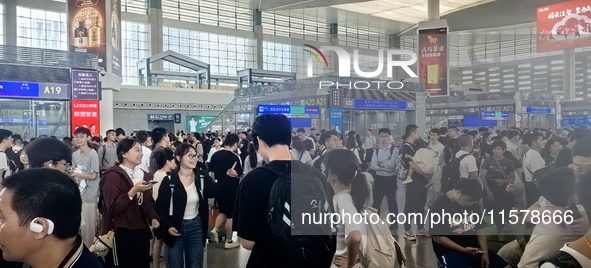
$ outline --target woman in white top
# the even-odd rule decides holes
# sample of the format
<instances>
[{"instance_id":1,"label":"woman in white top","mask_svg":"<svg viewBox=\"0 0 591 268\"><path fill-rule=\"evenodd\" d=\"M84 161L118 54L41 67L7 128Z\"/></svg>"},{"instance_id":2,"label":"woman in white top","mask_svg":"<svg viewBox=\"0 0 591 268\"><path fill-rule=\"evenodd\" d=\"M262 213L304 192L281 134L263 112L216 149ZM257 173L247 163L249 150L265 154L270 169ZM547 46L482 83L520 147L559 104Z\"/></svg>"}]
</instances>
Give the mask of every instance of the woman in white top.
<instances>
[{"instance_id":1,"label":"woman in white top","mask_svg":"<svg viewBox=\"0 0 591 268\"><path fill-rule=\"evenodd\" d=\"M256 150L253 143L251 142L250 141L248 151L249 149L249 154L245 160L244 167L244 172L242 178L249 172L253 170L258 167L262 166L264 163L264 161L262 157Z\"/></svg>"},{"instance_id":2,"label":"woman in white top","mask_svg":"<svg viewBox=\"0 0 591 268\"><path fill-rule=\"evenodd\" d=\"M325 174L328 181L334 190L333 204L336 212L344 214L340 216L343 217L345 214L354 215L358 213L362 213L369 195L368 185L365 177L362 173L358 163L358 159L351 151L343 149L327 152L325 160ZM365 226L351 221L337 224L337 244L334 259L331 267L360 267L359 255L363 244L362 239L365 232Z\"/></svg>"},{"instance_id":3,"label":"woman in white top","mask_svg":"<svg viewBox=\"0 0 591 268\"><path fill-rule=\"evenodd\" d=\"M291 154L293 159L295 160L299 160L304 163L306 164L311 162L313 160L312 159L308 151L307 152L305 146L297 136L293 136L295 137L292 137L291 150Z\"/></svg>"},{"instance_id":4,"label":"woman in white top","mask_svg":"<svg viewBox=\"0 0 591 268\"><path fill-rule=\"evenodd\" d=\"M176 168L176 163L174 159L174 152L170 149L167 148L162 150L156 150L153 155L158 170L155 172L153 180L157 182L153 187L153 191L152 192L154 200L158 200L158 193L161 183L166 176ZM163 245L162 238L161 230L159 229L154 231L155 238L153 246L153 260L160 260ZM160 261L156 261L152 263L154 268L160 268Z\"/></svg>"},{"instance_id":5,"label":"woman in white top","mask_svg":"<svg viewBox=\"0 0 591 268\"><path fill-rule=\"evenodd\" d=\"M347 139L346 144L346 148L352 152L357 157L359 165L361 162L359 154L359 150L357 142L355 136L348 136Z\"/></svg>"},{"instance_id":6,"label":"woman in white top","mask_svg":"<svg viewBox=\"0 0 591 268\"><path fill-rule=\"evenodd\" d=\"M165 246L165 260L167 267L203 267L204 251L207 230L208 214L208 205L207 198L216 195L220 187L227 187L224 182L215 184L205 171L197 168L198 156L196 150L189 144L183 142L176 150L175 155L176 169L163 179L161 185L156 203L156 208L162 222L163 240Z\"/></svg>"},{"instance_id":7,"label":"woman in white top","mask_svg":"<svg viewBox=\"0 0 591 268\"><path fill-rule=\"evenodd\" d=\"M223 149L222 147L222 143L220 138L215 138L214 141L214 145L210 150L209 154L208 155L207 163L209 163L210 162L213 155L215 153Z\"/></svg>"}]
</instances>

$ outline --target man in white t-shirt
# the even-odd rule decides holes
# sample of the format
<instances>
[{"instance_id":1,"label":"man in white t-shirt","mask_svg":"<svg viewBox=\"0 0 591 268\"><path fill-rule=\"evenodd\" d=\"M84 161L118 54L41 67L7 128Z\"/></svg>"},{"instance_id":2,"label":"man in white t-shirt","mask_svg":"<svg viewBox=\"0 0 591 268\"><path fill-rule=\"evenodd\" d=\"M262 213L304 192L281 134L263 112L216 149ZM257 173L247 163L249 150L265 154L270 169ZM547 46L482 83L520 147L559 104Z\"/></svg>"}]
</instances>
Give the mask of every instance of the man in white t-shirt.
<instances>
[{"instance_id":1,"label":"man in white t-shirt","mask_svg":"<svg viewBox=\"0 0 591 268\"><path fill-rule=\"evenodd\" d=\"M444 162L444 149L445 149L444 145L440 142L439 141L439 129L437 128L433 128L429 133L429 148L430 148L436 152L437 152L438 159L438 163L440 164Z\"/></svg>"},{"instance_id":2,"label":"man in white t-shirt","mask_svg":"<svg viewBox=\"0 0 591 268\"><path fill-rule=\"evenodd\" d=\"M504 137L503 140L506 143L507 147L507 151L511 152L518 160L520 156L518 153L519 147L520 147L518 143L520 139L520 137L519 132L515 131L516 130L513 130L509 131L505 139Z\"/></svg>"},{"instance_id":3,"label":"man in white t-shirt","mask_svg":"<svg viewBox=\"0 0 591 268\"><path fill-rule=\"evenodd\" d=\"M467 178L477 180L478 178L478 169L475 157L472 155L473 147L473 140L471 136L464 134L458 138L458 144L461 150L456 153L455 157L458 158L466 154L469 154L461 160L460 165L460 172L461 178Z\"/></svg>"},{"instance_id":4,"label":"man in white t-shirt","mask_svg":"<svg viewBox=\"0 0 591 268\"><path fill-rule=\"evenodd\" d=\"M150 158L152 151L150 148L152 144L152 140L147 131L143 130L136 132L136 137L138 141L142 146L142 150L143 156L141 161L140 168L146 172L149 172L150 164Z\"/></svg>"},{"instance_id":5,"label":"man in white t-shirt","mask_svg":"<svg viewBox=\"0 0 591 268\"><path fill-rule=\"evenodd\" d=\"M5 152L7 150L12 147L12 137L13 133L11 131L4 129L0 129L0 181L7 177L11 175L11 171L10 164L8 157Z\"/></svg>"},{"instance_id":6,"label":"man in white t-shirt","mask_svg":"<svg viewBox=\"0 0 591 268\"><path fill-rule=\"evenodd\" d=\"M532 133L525 136L525 140L529 148L523 157L523 171L524 173L526 201L528 207L534 204L540 198L540 194L536 185L533 179L533 174L538 170L545 167L545 161L542 157L540 153L545 147L545 141L540 133Z\"/></svg>"}]
</instances>

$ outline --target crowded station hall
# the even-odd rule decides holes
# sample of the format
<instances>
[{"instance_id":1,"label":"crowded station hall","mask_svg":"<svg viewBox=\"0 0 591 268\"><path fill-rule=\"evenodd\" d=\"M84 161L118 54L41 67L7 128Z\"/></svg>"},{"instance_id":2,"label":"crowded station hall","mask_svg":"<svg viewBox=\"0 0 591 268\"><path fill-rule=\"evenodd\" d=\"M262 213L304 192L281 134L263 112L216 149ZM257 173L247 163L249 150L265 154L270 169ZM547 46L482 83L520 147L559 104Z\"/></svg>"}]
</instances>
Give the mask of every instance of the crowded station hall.
<instances>
[{"instance_id":1,"label":"crowded station hall","mask_svg":"<svg viewBox=\"0 0 591 268\"><path fill-rule=\"evenodd\" d=\"M0 0L0 268L536 268L591 268L591 162L591 0L297 0Z\"/></svg>"}]
</instances>

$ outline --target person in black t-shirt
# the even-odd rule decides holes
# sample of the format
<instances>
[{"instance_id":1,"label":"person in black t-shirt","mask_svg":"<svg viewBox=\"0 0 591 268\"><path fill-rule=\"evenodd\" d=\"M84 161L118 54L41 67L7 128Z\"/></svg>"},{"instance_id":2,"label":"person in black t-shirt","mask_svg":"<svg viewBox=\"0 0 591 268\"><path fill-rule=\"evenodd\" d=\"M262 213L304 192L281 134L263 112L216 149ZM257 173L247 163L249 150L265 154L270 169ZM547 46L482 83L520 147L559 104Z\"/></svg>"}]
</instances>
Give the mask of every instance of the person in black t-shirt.
<instances>
[{"instance_id":1,"label":"person in black t-shirt","mask_svg":"<svg viewBox=\"0 0 591 268\"><path fill-rule=\"evenodd\" d=\"M267 220L269 201L271 190L278 176L266 168L257 168L247 174L241 183L235 209L235 217L238 235L240 239L241 246L248 250L252 250L246 267L251 268L299 267L324 268L329 267L331 263L307 263L302 266L297 266L292 259L280 257L282 252L277 252L277 248L272 241L268 240L268 236L263 236L263 230L268 229ZM253 143L258 152L271 169L286 169L293 165L306 165L298 161L291 161L292 157L289 148L291 141L291 127L287 118L283 115L262 115L256 118L253 127ZM332 198L332 192L326 181L323 179L328 198ZM331 262L334 251L329 255L323 257ZM318 171L317 176L323 178L322 174Z\"/></svg>"},{"instance_id":2,"label":"person in black t-shirt","mask_svg":"<svg viewBox=\"0 0 591 268\"><path fill-rule=\"evenodd\" d=\"M220 214L217 216L215 225L211 231L214 241L218 242L218 230L225 222L226 238L226 242L225 246L227 249L239 247L239 245L232 237L232 221L234 213L234 206L238 189L239 180L232 178L228 178L227 170L234 169L236 172L236 176L238 177L242 176L243 172L242 163L240 157L233 152L238 148L239 138L236 134L230 134L225 137L223 145L223 149L217 152L212 156L209 168L210 172L213 172L215 180L219 183L228 179L232 180L232 183L227 184L229 188L221 191L223 191L220 196L216 198Z\"/></svg>"},{"instance_id":3,"label":"person in black t-shirt","mask_svg":"<svg viewBox=\"0 0 591 268\"><path fill-rule=\"evenodd\" d=\"M455 268L458 267L504 267L508 264L494 252L488 248L486 237L483 224L479 224L479 221L470 216L472 212L481 215L481 209L478 203L482 196L482 191L479 181L466 179L458 182L454 188L435 200L430 209L430 216L432 226L431 231L433 249L440 263L445 267Z\"/></svg>"},{"instance_id":4,"label":"person in black t-shirt","mask_svg":"<svg viewBox=\"0 0 591 268\"><path fill-rule=\"evenodd\" d=\"M445 144L445 148L444 153L445 163L449 163L454 157L456 153L460 150L460 147L458 143L459 134L459 130L457 127L453 126L449 128L448 133L448 138Z\"/></svg>"},{"instance_id":5,"label":"person in black t-shirt","mask_svg":"<svg viewBox=\"0 0 591 268\"><path fill-rule=\"evenodd\" d=\"M2 183L3 190L0 194L0 214L2 218L0 225L0 242L2 246L4 259L15 262L20 262L22 267L56 267L95 268L104 267L93 254L88 251L78 233L81 221L82 200L77 185L69 176L57 170L43 168L23 170L5 179Z\"/></svg>"},{"instance_id":6,"label":"person in black t-shirt","mask_svg":"<svg viewBox=\"0 0 591 268\"><path fill-rule=\"evenodd\" d=\"M238 147L238 148L240 151L240 158L242 162L243 165L245 161L249 154L248 149L249 142L247 138L247 132L245 131L243 131L238 133L238 136L240 140Z\"/></svg>"}]
</instances>

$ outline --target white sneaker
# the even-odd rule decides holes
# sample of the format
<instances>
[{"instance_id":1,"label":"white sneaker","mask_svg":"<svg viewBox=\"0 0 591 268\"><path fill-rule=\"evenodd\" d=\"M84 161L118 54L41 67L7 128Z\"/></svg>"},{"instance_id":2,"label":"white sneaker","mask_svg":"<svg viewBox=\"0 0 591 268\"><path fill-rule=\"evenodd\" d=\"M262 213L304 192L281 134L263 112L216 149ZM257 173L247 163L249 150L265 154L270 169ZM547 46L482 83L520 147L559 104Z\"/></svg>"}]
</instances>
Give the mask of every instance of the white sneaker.
<instances>
[{"instance_id":1,"label":"white sneaker","mask_svg":"<svg viewBox=\"0 0 591 268\"><path fill-rule=\"evenodd\" d=\"M430 233L425 229L420 229L417 233L417 235L421 236L430 237L432 237L428 234Z\"/></svg>"},{"instance_id":2,"label":"white sneaker","mask_svg":"<svg viewBox=\"0 0 591 268\"><path fill-rule=\"evenodd\" d=\"M209 232L212 234L212 238L215 243L219 243L219 239L217 230L218 229L214 228Z\"/></svg>"},{"instance_id":3,"label":"white sneaker","mask_svg":"<svg viewBox=\"0 0 591 268\"><path fill-rule=\"evenodd\" d=\"M404 238L410 241L416 241L416 237L413 232L409 230L410 231L406 231L404 235Z\"/></svg>"},{"instance_id":4,"label":"white sneaker","mask_svg":"<svg viewBox=\"0 0 591 268\"><path fill-rule=\"evenodd\" d=\"M225 245L225 249L232 249L237 248L241 245L237 242L230 241L226 241Z\"/></svg>"},{"instance_id":5,"label":"white sneaker","mask_svg":"<svg viewBox=\"0 0 591 268\"><path fill-rule=\"evenodd\" d=\"M412 178L411 177L407 177L402 183L403 184L407 184L413 182Z\"/></svg>"}]
</instances>

